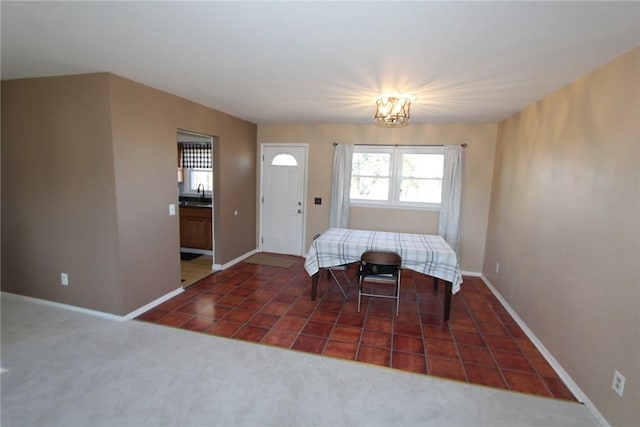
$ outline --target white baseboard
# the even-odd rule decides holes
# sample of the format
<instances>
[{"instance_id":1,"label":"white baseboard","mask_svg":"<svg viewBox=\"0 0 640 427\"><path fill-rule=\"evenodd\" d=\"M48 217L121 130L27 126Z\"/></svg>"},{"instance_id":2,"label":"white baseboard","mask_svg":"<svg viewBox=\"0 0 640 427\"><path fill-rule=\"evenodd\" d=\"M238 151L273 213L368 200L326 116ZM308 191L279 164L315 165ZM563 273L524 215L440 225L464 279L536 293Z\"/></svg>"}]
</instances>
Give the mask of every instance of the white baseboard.
<instances>
[{"instance_id":1,"label":"white baseboard","mask_svg":"<svg viewBox=\"0 0 640 427\"><path fill-rule=\"evenodd\" d=\"M143 313L166 301L183 292L184 292L184 288L180 287L168 293L145 305L124 316L123 315L123 320L129 320L133 319Z\"/></svg>"},{"instance_id":2,"label":"white baseboard","mask_svg":"<svg viewBox=\"0 0 640 427\"><path fill-rule=\"evenodd\" d=\"M487 286L509 313L523 331L539 351L578 400L586 406L597 421L604 427L611 427L610 425L587 396L573 380L567 372L562 367L559 363L546 348L498 291L484 274L480 274L480 276Z\"/></svg>"},{"instance_id":3,"label":"white baseboard","mask_svg":"<svg viewBox=\"0 0 640 427\"><path fill-rule=\"evenodd\" d=\"M179 288L171 292L128 314L124 318L125 320L132 319L156 306L169 299L175 296L184 291L184 288ZM226 269L243 260L256 253L258 251L254 249L228 262L223 265L217 264L212 264L212 269L218 271ZM191 250L195 253L199 250Z\"/></svg>"},{"instance_id":4,"label":"white baseboard","mask_svg":"<svg viewBox=\"0 0 640 427\"><path fill-rule=\"evenodd\" d=\"M214 270L223 270L228 268L241 261L258 252L257 249L254 249L250 251L222 265L220 264L214 264L213 266Z\"/></svg>"},{"instance_id":5,"label":"white baseboard","mask_svg":"<svg viewBox=\"0 0 640 427\"><path fill-rule=\"evenodd\" d=\"M478 272L462 271L461 270L461 274L464 276L481 277L482 277L482 273Z\"/></svg>"},{"instance_id":6,"label":"white baseboard","mask_svg":"<svg viewBox=\"0 0 640 427\"><path fill-rule=\"evenodd\" d=\"M169 299L179 294L185 290L183 288L179 288L124 316L120 316L109 313L99 311L76 306L48 300L16 294L5 292L1 292L2 296L12 298L21 299L43 305L60 308L65 310L77 312L111 320L122 321L130 320Z\"/></svg>"},{"instance_id":7,"label":"white baseboard","mask_svg":"<svg viewBox=\"0 0 640 427\"><path fill-rule=\"evenodd\" d=\"M184 288L180 287L135 310L128 314L121 316L66 304L12 293L2 291L1 294L10 298L20 298L40 304L61 308L66 310L78 312L98 317L120 321L130 320L166 301L183 292ZM224 270L254 254L257 253L257 249L255 249L223 265L213 264L214 270Z\"/></svg>"},{"instance_id":8,"label":"white baseboard","mask_svg":"<svg viewBox=\"0 0 640 427\"><path fill-rule=\"evenodd\" d=\"M213 252L212 250L198 249L182 247L179 248L181 252L198 254L205 255L213 256Z\"/></svg>"},{"instance_id":9,"label":"white baseboard","mask_svg":"<svg viewBox=\"0 0 640 427\"><path fill-rule=\"evenodd\" d=\"M126 320L124 317L112 314L94 310L71 305L48 300L16 294L2 291L2 298L6 297L26 300L34 303L58 308L90 315L97 317L113 320L121 321Z\"/></svg>"}]
</instances>

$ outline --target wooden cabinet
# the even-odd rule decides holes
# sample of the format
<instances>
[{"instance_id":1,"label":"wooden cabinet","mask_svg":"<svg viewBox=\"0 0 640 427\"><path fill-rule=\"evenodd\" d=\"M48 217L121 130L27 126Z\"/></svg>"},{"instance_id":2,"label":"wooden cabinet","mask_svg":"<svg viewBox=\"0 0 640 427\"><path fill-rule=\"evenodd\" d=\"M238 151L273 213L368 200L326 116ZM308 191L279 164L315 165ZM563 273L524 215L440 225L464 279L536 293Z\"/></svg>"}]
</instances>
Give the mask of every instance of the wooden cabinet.
<instances>
[{"instance_id":1,"label":"wooden cabinet","mask_svg":"<svg viewBox=\"0 0 640 427\"><path fill-rule=\"evenodd\" d=\"M181 247L212 250L212 208L188 207L180 207L180 243Z\"/></svg>"},{"instance_id":2,"label":"wooden cabinet","mask_svg":"<svg viewBox=\"0 0 640 427\"><path fill-rule=\"evenodd\" d=\"M182 165L183 163L183 148L181 144L178 144L177 161L177 181L180 183L184 181L184 173Z\"/></svg>"}]
</instances>

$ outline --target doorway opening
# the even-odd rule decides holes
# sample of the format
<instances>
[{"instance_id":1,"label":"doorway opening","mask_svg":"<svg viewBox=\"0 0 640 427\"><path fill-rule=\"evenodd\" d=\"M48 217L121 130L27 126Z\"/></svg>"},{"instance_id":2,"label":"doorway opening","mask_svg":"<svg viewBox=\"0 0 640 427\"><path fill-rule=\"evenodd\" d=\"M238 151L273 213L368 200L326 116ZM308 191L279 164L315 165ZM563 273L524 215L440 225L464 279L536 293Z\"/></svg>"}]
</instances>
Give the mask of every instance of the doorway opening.
<instances>
[{"instance_id":1,"label":"doorway opening","mask_svg":"<svg viewBox=\"0 0 640 427\"><path fill-rule=\"evenodd\" d=\"M177 188L179 204L180 242L181 272L181 287L186 287L209 275L214 271L215 257L215 239L213 215L216 197L214 189L214 159L213 150L217 137L197 133L191 131L177 130Z\"/></svg>"}]
</instances>

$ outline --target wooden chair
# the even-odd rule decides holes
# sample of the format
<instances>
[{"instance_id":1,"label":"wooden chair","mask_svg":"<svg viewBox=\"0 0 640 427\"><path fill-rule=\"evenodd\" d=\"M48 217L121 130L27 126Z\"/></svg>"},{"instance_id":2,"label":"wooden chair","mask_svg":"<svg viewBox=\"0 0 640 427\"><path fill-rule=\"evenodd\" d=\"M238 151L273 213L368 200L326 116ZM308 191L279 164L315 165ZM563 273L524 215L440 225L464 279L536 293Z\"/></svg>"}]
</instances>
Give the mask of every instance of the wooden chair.
<instances>
[{"instance_id":1,"label":"wooden chair","mask_svg":"<svg viewBox=\"0 0 640 427\"><path fill-rule=\"evenodd\" d=\"M368 250L362 254L358 272L358 284L359 288L358 301L358 311L360 311L362 296L396 299L396 317L399 312L400 290L401 262L401 256L395 252L387 251ZM394 294L390 295L368 292L364 292L363 282L384 283L395 284Z\"/></svg>"}]
</instances>

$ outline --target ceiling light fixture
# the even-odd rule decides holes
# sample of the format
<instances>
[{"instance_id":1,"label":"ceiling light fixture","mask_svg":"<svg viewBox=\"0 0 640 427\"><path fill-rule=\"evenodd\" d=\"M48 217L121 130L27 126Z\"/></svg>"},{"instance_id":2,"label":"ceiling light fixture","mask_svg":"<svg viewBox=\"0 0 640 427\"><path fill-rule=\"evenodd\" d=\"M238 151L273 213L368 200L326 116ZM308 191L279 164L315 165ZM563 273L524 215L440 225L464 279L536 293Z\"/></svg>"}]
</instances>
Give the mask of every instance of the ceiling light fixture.
<instances>
[{"instance_id":1,"label":"ceiling light fixture","mask_svg":"<svg viewBox=\"0 0 640 427\"><path fill-rule=\"evenodd\" d=\"M393 94L395 95L382 95L375 98L376 103L375 116L375 124L382 127L401 127L409 125L410 115L410 110L411 98L405 95Z\"/></svg>"}]
</instances>

